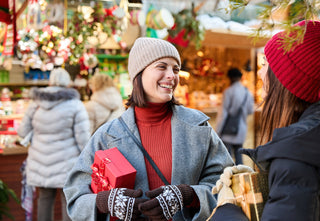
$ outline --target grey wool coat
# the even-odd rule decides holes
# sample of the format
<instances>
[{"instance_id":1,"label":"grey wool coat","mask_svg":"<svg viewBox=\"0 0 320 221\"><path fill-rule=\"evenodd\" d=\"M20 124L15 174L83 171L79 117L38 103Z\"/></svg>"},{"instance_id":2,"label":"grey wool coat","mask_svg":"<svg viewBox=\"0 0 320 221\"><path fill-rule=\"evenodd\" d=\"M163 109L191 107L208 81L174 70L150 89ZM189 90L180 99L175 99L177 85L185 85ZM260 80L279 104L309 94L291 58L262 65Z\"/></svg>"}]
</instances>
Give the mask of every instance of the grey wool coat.
<instances>
[{"instance_id":1,"label":"grey wool coat","mask_svg":"<svg viewBox=\"0 0 320 221\"><path fill-rule=\"evenodd\" d=\"M252 95L248 90L246 91L244 86L239 82L235 82L229 87L224 91L223 98L223 104L221 109L219 110L217 118L216 132L221 135L221 139L225 142L233 144L243 144L245 140L247 133L247 119L248 115L252 114L254 110L254 100ZM221 134L223 127L229 113L235 115L239 109L245 98L247 92L247 97L245 102L242 108L242 114L240 119L239 128L239 132L235 135L231 135Z\"/></svg>"},{"instance_id":2,"label":"grey wool coat","mask_svg":"<svg viewBox=\"0 0 320 221\"><path fill-rule=\"evenodd\" d=\"M79 94L75 89L60 87L50 87L34 89L31 96L34 102L31 103L26 111L21 123L17 131L19 136L24 137L33 129L33 137L28 152L26 168L27 178L27 184L34 186L49 188L62 188L66 180L67 176L74 164L81 151L89 139L90 135L90 129L88 116L85 108L79 98Z\"/></svg>"},{"instance_id":3,"label":"grey wool coat","mask_svg":"<svg viewBox=\"0 0 320 221\"><path fill-rule=\"evenodd\" d=\"M216 201L211 192L212 187L213 187L226 166L232 166L233 162L224 145L212 128L207 122L209 118L201 112L181 106L175 106L173 109L173 115L171 120L172 128L172 185L185 184L189 184L195 190L200 202L200 209L197 211L192 211L186 208L176 213L172 220L204 220L210 216L212 210L216 205ZM143 153L126 132L118 119L115 119L108 122L98 129L96 133L93 135L77 161L70 174L64 187L64 191L67 201L67 205L68 213L73 220L96 220L97 216L96 202L96 194L93 194L90 188L91 178L92 171L90 167L94 160L94 153L98 150L117 147L120 151L133 166L137 171L135 183L135 190L140 188L145 192L149 190L146 167ZM135 123L134 108L130 108L121 116L136 137L140 140L139 132Z\"/></svg>"}]
</instances>

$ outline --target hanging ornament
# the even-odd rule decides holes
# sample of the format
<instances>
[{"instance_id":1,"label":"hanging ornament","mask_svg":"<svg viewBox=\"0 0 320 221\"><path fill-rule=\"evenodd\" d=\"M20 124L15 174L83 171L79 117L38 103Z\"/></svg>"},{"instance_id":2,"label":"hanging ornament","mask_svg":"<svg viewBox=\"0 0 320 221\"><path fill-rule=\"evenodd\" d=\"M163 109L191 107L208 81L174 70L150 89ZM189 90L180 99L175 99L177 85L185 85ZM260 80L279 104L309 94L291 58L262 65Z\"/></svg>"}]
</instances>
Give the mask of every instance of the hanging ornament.
<instances>
[{"instance_id":1,"label":"hanging ornament","mask_svg":"<svg viewBox=\"0 0 320 221\"><path fill-rule=\"evenodd\" d=\"M130 22L133 26L134 25L144 26L146 21L146 16L143 11L144 10L132 10L130 13Z\"/></svg>"},{"instance_id":2,"label":"hanging ornament","mask_svg":"<svg viewBox=\"0 0 320 221\"><path fill-rule=\"evenodd\" d=\"M174 18L170 11L164 8L160 9L162 10L151 9L148 13L146 19L146 26L157 30L166 28L169 29L173 27L174 25Z\"/></svg>"},{"instance_id":3,"label":"hanging ornament","mask_svg":"<svg viewBox=\"0 0 320 221\"><path fill-rule=\"evenodd\" d=\"M114 10L113 9L112 15L114 16L118 19L120 19L124 18L125 14L125 12L122 8L118 7Z\"/></svg>"},{"instance_id":4,"label":"hanging ornament","mask_svg":"<svg viewBox=\"0 0 320 221\"><path fill-rule=\"evenodd\" d=\"M91 69L97 66L98 65L98 61L97 57L93 54L89 53L84 53L83 57L83 61L85 66L90 69L91 67Z\"/></svg>"},{"instance_id":5,"label":"hanging ornament","mask_svg":"<svg viewBox=\"0 0 320 221\"><path fill-rule=\"evenodd\" d=\"M27 27L32 28L36 30L41 29L41 8L39 2L36 0L30 0L28 5L27 22Z\"/></svg>"},{"instance_id":6,"label":"hanging ornament","mask_svg":"<svg viewBox=\"0 0 320 221\"><path fill-rule=\"evenodd\" d=\"M114 12L114 13L119 15L115 16L119 19L120 24L120 28L117 32L116 34L120 36L122 38L123 33L127 30L128 26L128 23L130 19L130 15L128 9L128 4L129 4L128 0L121 0L119 4L119 6ZM122 40L118 41L119 42ZM123 17L120 17L121 16Z\"/></svg>"},{"instance_id":7,"label":"hanging ornament","mask_svg":"<svg viewBox=\"0 0 320 221\"><path fill-rule=\"evenodd\" d=\"M64 6L62 2L58 3L49 4L49 6L47 7L49 11L48 16L48 20L50 24L59 24L59 26L63 24L64 18Z\"/></svg>"}]
</instances>

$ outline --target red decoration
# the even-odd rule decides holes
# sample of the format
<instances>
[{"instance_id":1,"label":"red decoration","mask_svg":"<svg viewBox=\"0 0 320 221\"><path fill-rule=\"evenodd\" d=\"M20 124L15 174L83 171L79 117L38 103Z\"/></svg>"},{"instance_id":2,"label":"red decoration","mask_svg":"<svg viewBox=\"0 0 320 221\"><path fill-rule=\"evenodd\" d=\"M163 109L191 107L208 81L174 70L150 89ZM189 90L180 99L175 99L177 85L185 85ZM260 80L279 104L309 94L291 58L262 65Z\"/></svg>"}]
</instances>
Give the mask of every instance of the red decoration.
<instances>
[{"instance_id":1,"label":"red decoration","mask_svg":"<svg viewBox=\"0 0 320 221\"><path fill-rule=\"evenodd\" d=\"M8 25L13 25L13 45L15 45L16 41L17 34L16 27L16 20L17 14L15 8L15 0L1 0L0 3L0 22L3 22L7 24Z\"/></svg>"},{"instance_id":2,"label":"red decoration","mask_svg":"<svg viewBox=\"0 0 320 221\"><path fill-rule=\"evenodd\" d=\"M184 36L186 31L187 30L183 29L174 37L172 37L169 35L167 40L172 43L183 47L187 47L189 44L190 40L186 39L184 39ZM175 24L172 28L172 30L174 30L176 26Z\"/></svg>"},{"instance_id":3,"label":"red decoration","mask_svg":"<svg viewBox=\"0 0 320 221\"><path fill-rule=\"evenodd\" d=\"M3 22L8 24L12 23L12 15L10 14L9 1L10 0L3 0L5 1L0 1L0 22Z\"/></svg>"},{"instance_id":4,"label":"red decoration","mask_svg":"<svg viewBox=\"0 0 320 221\"><path fill-rule=\"evenodd\" d=\"M88 67L84 64L84 57L83 56L79 58L80 69L81 71L83 70L87 70L90 68Z\"/></svg>"},{"instance_id":5,"label":"red decoration","mask_svg":"<svg viewBox=\"0 0 320 221\"><path fill-rule=\"evenodd\" d=\"M3 43L4 49L2 54L5 55L13 55L14 53L14 44L15 46L14 34L13 25L11 24L7 24L5 28L5 34Z\"/></svg>"},{"instance_id":6,"label":"red decoration","mask_svg":"<svg viewBox=\"0 0 320 221\"><path fill-rule=\"evenodd\" d=\"M119 6L116 5L110 8L104 9L105 10L105 14L106 18L108 16L113 16L113 11Z\"/></svg>"}]
</instances>

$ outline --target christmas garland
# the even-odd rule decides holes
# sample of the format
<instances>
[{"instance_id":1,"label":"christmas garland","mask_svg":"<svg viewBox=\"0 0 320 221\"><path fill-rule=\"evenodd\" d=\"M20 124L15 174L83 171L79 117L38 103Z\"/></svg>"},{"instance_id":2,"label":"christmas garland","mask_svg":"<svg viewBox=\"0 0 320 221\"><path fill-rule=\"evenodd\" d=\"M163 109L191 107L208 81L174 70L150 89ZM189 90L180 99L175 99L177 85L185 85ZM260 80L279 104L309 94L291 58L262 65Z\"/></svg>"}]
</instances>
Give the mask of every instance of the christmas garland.
<instances>
[{"instance_id":1,"label":"christmas garland","mask_svg":"<svg viewBox=\"0 0 320 221\"><path fill-rule=\"evenodd\" d=\"M85 52L88 45L88 37L94 37L98 38L99 33L103 32L110 36L121 33L123 29L121 21L121 13L119 13L119 9L122 10L117 6L108 9L104 9L101 2L99 2L94 5L93 12L89 20L86 20L82 12L76 11L73 16L70 22L68 27L67 36L71 41L70 43L71 55L69 59L70 64L78 63L84 52ZM97 44L101 44L104 42L100 42ZM100 45L96 45L97 48Z\"/></svg>"},{"instance_id":2,"label":"christmas garland","mask_svg":"<svg viewBox=\"0 0 320 221\"><path fill-rule=\"evenodd\" d=\"M70 40L64 37L61 29L52 25L48 25L37 31L33 29L25 29L19 31L19 40L17 46L17 54L21 55L20 59L24 61L25 66L29 66L33 68L41 68L43 71L52 69L55 66L61 66L65 62L66 62L70 54Z\"/></svg>"}]
</instances>

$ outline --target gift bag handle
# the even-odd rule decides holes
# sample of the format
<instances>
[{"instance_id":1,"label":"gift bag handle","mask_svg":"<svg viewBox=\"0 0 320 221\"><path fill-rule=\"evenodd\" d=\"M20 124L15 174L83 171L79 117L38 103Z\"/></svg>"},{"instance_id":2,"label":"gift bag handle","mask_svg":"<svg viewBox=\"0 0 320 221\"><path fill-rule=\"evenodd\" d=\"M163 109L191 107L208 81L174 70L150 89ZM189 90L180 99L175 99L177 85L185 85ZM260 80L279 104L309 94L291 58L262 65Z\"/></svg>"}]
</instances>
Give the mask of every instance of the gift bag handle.
<instances>
[{"instance_id":1,"label":"gift bag handle","mask_svg":"<svg viewBox=\"0 0 320 221\"><path fill-rule=\"evenodd\" d=\"M130 136L140 149L146 158L152 166L153 168L164 183L166 185L170 185L170 184L161 172L155 163L152 159L151 157L142 145L140 141L136 138L130 130L127 125L124 121L121 116L118 118L123 127L124 127Z\"/></svg>"}]
</instances>

